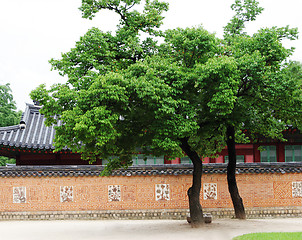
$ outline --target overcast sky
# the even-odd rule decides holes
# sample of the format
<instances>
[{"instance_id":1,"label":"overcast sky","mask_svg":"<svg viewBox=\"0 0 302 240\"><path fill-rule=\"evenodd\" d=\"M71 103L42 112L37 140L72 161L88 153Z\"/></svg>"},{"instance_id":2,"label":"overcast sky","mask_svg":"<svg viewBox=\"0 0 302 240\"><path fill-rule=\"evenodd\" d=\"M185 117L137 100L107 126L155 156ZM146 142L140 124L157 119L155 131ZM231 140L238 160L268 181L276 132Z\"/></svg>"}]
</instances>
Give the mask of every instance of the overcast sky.
<instances>
[{"instance_id":1,"label":"overcast sky","mask_svg":"<svg viewBox=\"0 0 302 240\"><path fill-rule=\"evenodd\" d=\"M81 4L81 0L0 0L0 84L10 83L18 110L24 110L26 103L32 103L29 97L29 92L44 82L48 87L55 83L67 81L55 71L50 71L51 67L48 61L52 58L60 58L61 54L70 50L80 38L90 27L97 27L104 31L114 31L118 19L115 13L101 12L92 21L81 18L81 13L78 9ZM233 15L230 6L235 0L165 0L171 4L170 9L165 15L164 28L188 27L202 25L211 32L216 32L218 36L222 36L223 27ZM257 21L248 25L248 32L252 33L263 27L279 26L280 27L288 25L292 27L298 27L302 32L301 0L260 0L260 5L266 9L257 19ZM302 37L300 33L300 40L285 43L288 47L293 46L297 48L291 60L302 61Z\"/></svg>"}]
</instances>

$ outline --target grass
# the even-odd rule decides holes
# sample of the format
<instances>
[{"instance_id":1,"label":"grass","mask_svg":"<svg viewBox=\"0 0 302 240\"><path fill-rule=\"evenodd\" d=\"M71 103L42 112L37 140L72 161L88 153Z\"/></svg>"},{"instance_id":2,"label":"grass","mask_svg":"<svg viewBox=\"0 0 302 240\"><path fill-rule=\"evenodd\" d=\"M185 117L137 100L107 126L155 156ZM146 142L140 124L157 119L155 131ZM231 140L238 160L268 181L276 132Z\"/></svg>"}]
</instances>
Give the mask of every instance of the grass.
<instances>
[{"instance_id":1,"label":"grass","mask_svg":"<svg viewBox=\"0 0 302 240\"><path fill-rule=\"evenodd\" d=\"M302 232L278 232L274 233L257 233L247 234L233 238L233 240L301 240L302 238Z\"/></svg>"}]
</instances>

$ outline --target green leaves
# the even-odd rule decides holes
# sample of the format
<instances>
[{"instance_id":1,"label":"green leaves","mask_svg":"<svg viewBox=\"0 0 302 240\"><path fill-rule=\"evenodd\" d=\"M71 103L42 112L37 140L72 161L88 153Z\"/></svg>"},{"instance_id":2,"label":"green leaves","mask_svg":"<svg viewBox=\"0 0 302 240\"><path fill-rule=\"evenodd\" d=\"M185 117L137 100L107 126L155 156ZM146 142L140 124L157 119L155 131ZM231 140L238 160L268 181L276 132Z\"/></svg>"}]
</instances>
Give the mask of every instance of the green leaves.
<instances>
[{"instance_id":1,"label":"green leaves","mask_svg":"<svg viewBox=\"0 0 302 240\"><path fill-rule=\"evenodd\" d=\"M245 21L252 21L256 20L256 16L260 14L264 9L265 8L259 7L259 2L255 0L235 0L235 3L231 5L231 9L236 12L236 17L239 18L240 18Z\"/></svg>"},{"instance_id":2,"label":"green leaves","mask_svg":"<svg viewBox=\"0 0 302 240\"><path fill-rule=\"evenodd\" d=\"M159 35L162 33L155 29L159 28L162 24L163 17L162 13L168 10L168 4L157 0L149 0L145 1L143 13L141 13L136 10L130 11L134 6L140 4L142 0L82 0L82 6L79 8L82 12L82 17L92 19L96 13L104 9L110 10L116 12L120 17L120 23L119 27L122 32L127 32L127 34L137 34L139 30L152 35Z\"/></svg>"},{"instance_id":3,"label":"green leaves","mask_svg":"<svg viewBox=\"0 0 302 240\"><path fill-rule=\"evenodd\" d=\"M20 112L16 112L16 106L14 101L13 100L13 96L11 93L11 89L9 84L4 84L6 85L0 85L0 127L2 127L14 125L19 124L21 114Z\"/></svg>"},{"instance_id":4,"label":"green leaves","mask_svg":"<svg viewBox=\"0 0 302 240\"><path fill-rule=\"evenodd\" d=\"M275 66L280 64L287 58L291 55L293 49L286 49L282 44L281 40L287 38L290 40L294 39L297 37L295 29L289 29L288 27L282 28L272 27L274 28L269 28L261 29L254 35L251 44L252 49L250 51L257 49L266 59L267 65L271 66Z\"/></svg>"},{"instance_id":5,"label":"green leaves","mask_svg":"<svg viewBox=\"0 0 302 240\"><path fill-rule=\"evenodd\" d=\"M218 52L218 42L214 35L210 33L201 27L197 28L191 28L181 29L179 28L171 30L167 30L165 33L165 38L166 46L165 50L169 51L168 55L181 63L185 67L189 68L193 67L197 63L204 63L209 57L214 56L215 53Z\"/></svg>"},{"instance_id":6,"label":"green leaves","mask_svg":"<svg viewBox=\"0 0 302 240\"><path fill-rule=\"evenodd\" d=\"M52 65L53 69L59 70L60 74L68 76L68 82L74 87L78 89L87 89L90 85L93 79L110 71L116 72L126 66L133 61L132 50L132 48L128 49L130 46L125 45L125 40L120 42L118 38L111 35L111 33L104 33L96 28L92 28L77 42L75 47L69 52L62 55L62 60L56 60L52 59L50 62Z\"/></svg>"},{"instance_id":7,"label":"green leaves","mask_svg":"<svg viewBox=\"0 0 302 240\"><path fill-rule=\"evenodd\" d=\"M196 70L199 76L200 76L197 81L196 86L201 88L207 96L202 99L208 102L205 104L209 107L209 111L221 116L229 114L233 111L234 105L237 99L237 93L239 84L238 71L236 61L231 57L223 56L210 58L205 64L197 66Z\"/></svg>"},{"instance_id":8,"label":"green leaves","mask_svg":"<svg viewBox=\"0 0 302 240\"><path fill-rule=\"evenodd\" d=\"M259 15L264 9L261 7L259 7L259 2L255 0L235 0L235 3L231 5L232 11L233 9L236 13L229 23L225 26L224 31L224 35L225 39L229 41L233 36L245 34L243 31L245 27L245 23L251 21L255 21L258 14Z\"/></svg>"}]
</instances>

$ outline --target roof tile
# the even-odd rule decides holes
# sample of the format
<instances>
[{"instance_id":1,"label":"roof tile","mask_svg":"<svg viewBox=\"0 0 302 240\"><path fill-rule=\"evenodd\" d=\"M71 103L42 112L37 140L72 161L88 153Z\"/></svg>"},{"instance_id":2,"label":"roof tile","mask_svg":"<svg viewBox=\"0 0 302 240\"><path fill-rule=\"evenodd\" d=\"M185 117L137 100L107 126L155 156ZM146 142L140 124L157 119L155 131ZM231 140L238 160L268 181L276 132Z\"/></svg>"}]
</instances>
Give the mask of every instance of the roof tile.
<instances>
[{"instance_id":1,"label":"roof tile","mask_svg":"<svg viewBox=\"0 0 302 240\"><path fill-rule=\"evenodd\" d=\"M24 121L27 127L21 130L20 125L16 125L7 127L0 127L0 145L15 147L41 149L54 149L53 140L55 133L55 125L48 127L44 124L45 122L45 117L39 111L41 108L41 106L32 105L27 103L25 111L23 114L20 122ZM62 125L61 121L58 121L58 125Z\"/></svg>"}]
</instances>

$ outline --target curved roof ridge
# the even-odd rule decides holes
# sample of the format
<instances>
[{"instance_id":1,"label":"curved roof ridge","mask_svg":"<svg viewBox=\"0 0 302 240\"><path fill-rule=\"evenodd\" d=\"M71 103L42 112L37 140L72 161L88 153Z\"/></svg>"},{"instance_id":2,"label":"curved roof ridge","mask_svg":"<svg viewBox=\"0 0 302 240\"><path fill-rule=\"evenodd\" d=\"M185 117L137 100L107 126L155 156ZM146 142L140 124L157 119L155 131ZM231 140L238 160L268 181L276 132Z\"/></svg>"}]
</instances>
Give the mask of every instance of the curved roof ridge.
<instances>
[{"instance_id":1,"label":"curved roof ridge","mask_svg":"<svg viewBox=\"0 0 302 240\"><path fill-rule=\"evenodd\" d=\"M7 131L16 130L20 128L20 125L19 124L17 125L8 126L4 127L0 127L0 132L3 131Z\"/></svg>"}]
</instances>

